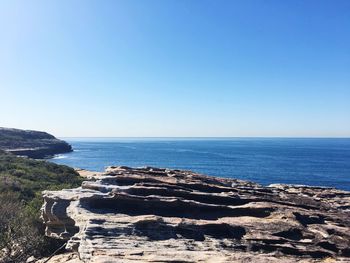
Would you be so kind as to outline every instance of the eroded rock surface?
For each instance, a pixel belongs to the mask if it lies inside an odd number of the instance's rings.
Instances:
[[[58,191],[44,191],[43,219],[46,225],[46,235],[68,240],[67,248],[78,253],[80,259],[84,262],[282,262],[350,262],[350,192],[327,188],[284,185],[273,185],[266,187],[250,182],[206,176],[187,171],[152,168],[109,167],[105,172],[91,176],[92,180],[84,182],[81,188]]]

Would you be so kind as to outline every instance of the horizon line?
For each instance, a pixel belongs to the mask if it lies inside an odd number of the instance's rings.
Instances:
[[[129,139],[168,139],[172,138],[179,139],[231,139],[258,138],[265,139],[263,138],[270,139],[268,138],[274,139],[272,138],[297,139],[350,139],[350,136],[340,136],[336,137],[328,136],[56,136],[59,138],[109,138],[114,139],[112,138]]]

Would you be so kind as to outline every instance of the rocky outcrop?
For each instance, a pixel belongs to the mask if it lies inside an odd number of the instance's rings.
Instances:
[[[56,154],[70,152],[72,151],[72,147],[64,141],[60,140],[49,134],[45,132],[26,130],[15,129],[9,128],[0,128],[0,149],[17,155],[40,159],[52,156]]]
[[[206,176],[187,171],[152,168],[109,167],[103,174],[89,175],[92,180],[84,182],[80,188],[58,191],[45,191],[43,195],[45,203],[42,209],[42,215],[48,236],[67,240],[67,249],[75,251],[82,262],[325,262],[350,262],[350,192],[329,188],[283,185],[273,185],[266,187],[250,182]]]

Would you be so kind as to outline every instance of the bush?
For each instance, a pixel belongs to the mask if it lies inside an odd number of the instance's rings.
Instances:
[[[1,262],[7,263],[14,262],[12,263],[23,262],[30,255],[38,255],[40,252],[40,248],[44,242],[43,236],[40,234],[35,222],[36,218],[30,213],[26,209],[25,205],[21,202],[19,200],[17,195],[11,192],[8,192],[0,194],[1,201],[0,206],[0,247],[1,251],[0,254]]]
[[[17,157],[0,151],[0,263],[15,262],[23,262],[30,256],[48,255],[62,245],[61,241],[53,240],[44,236],[44,227],[40,219],[40,209],[43,203],[41,192],[44,190],[57,190],[65,188],[73,188],[81,185],[82,179],[73,169],[67,166],[59,165],[45,161],[39,161],[26,158]]]

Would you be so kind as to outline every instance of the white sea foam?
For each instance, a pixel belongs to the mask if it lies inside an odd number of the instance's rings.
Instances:
[[[67,155],[62,155],[61,154],[54,156],[53,160],[54,159],[64,159],[68,157]]]

